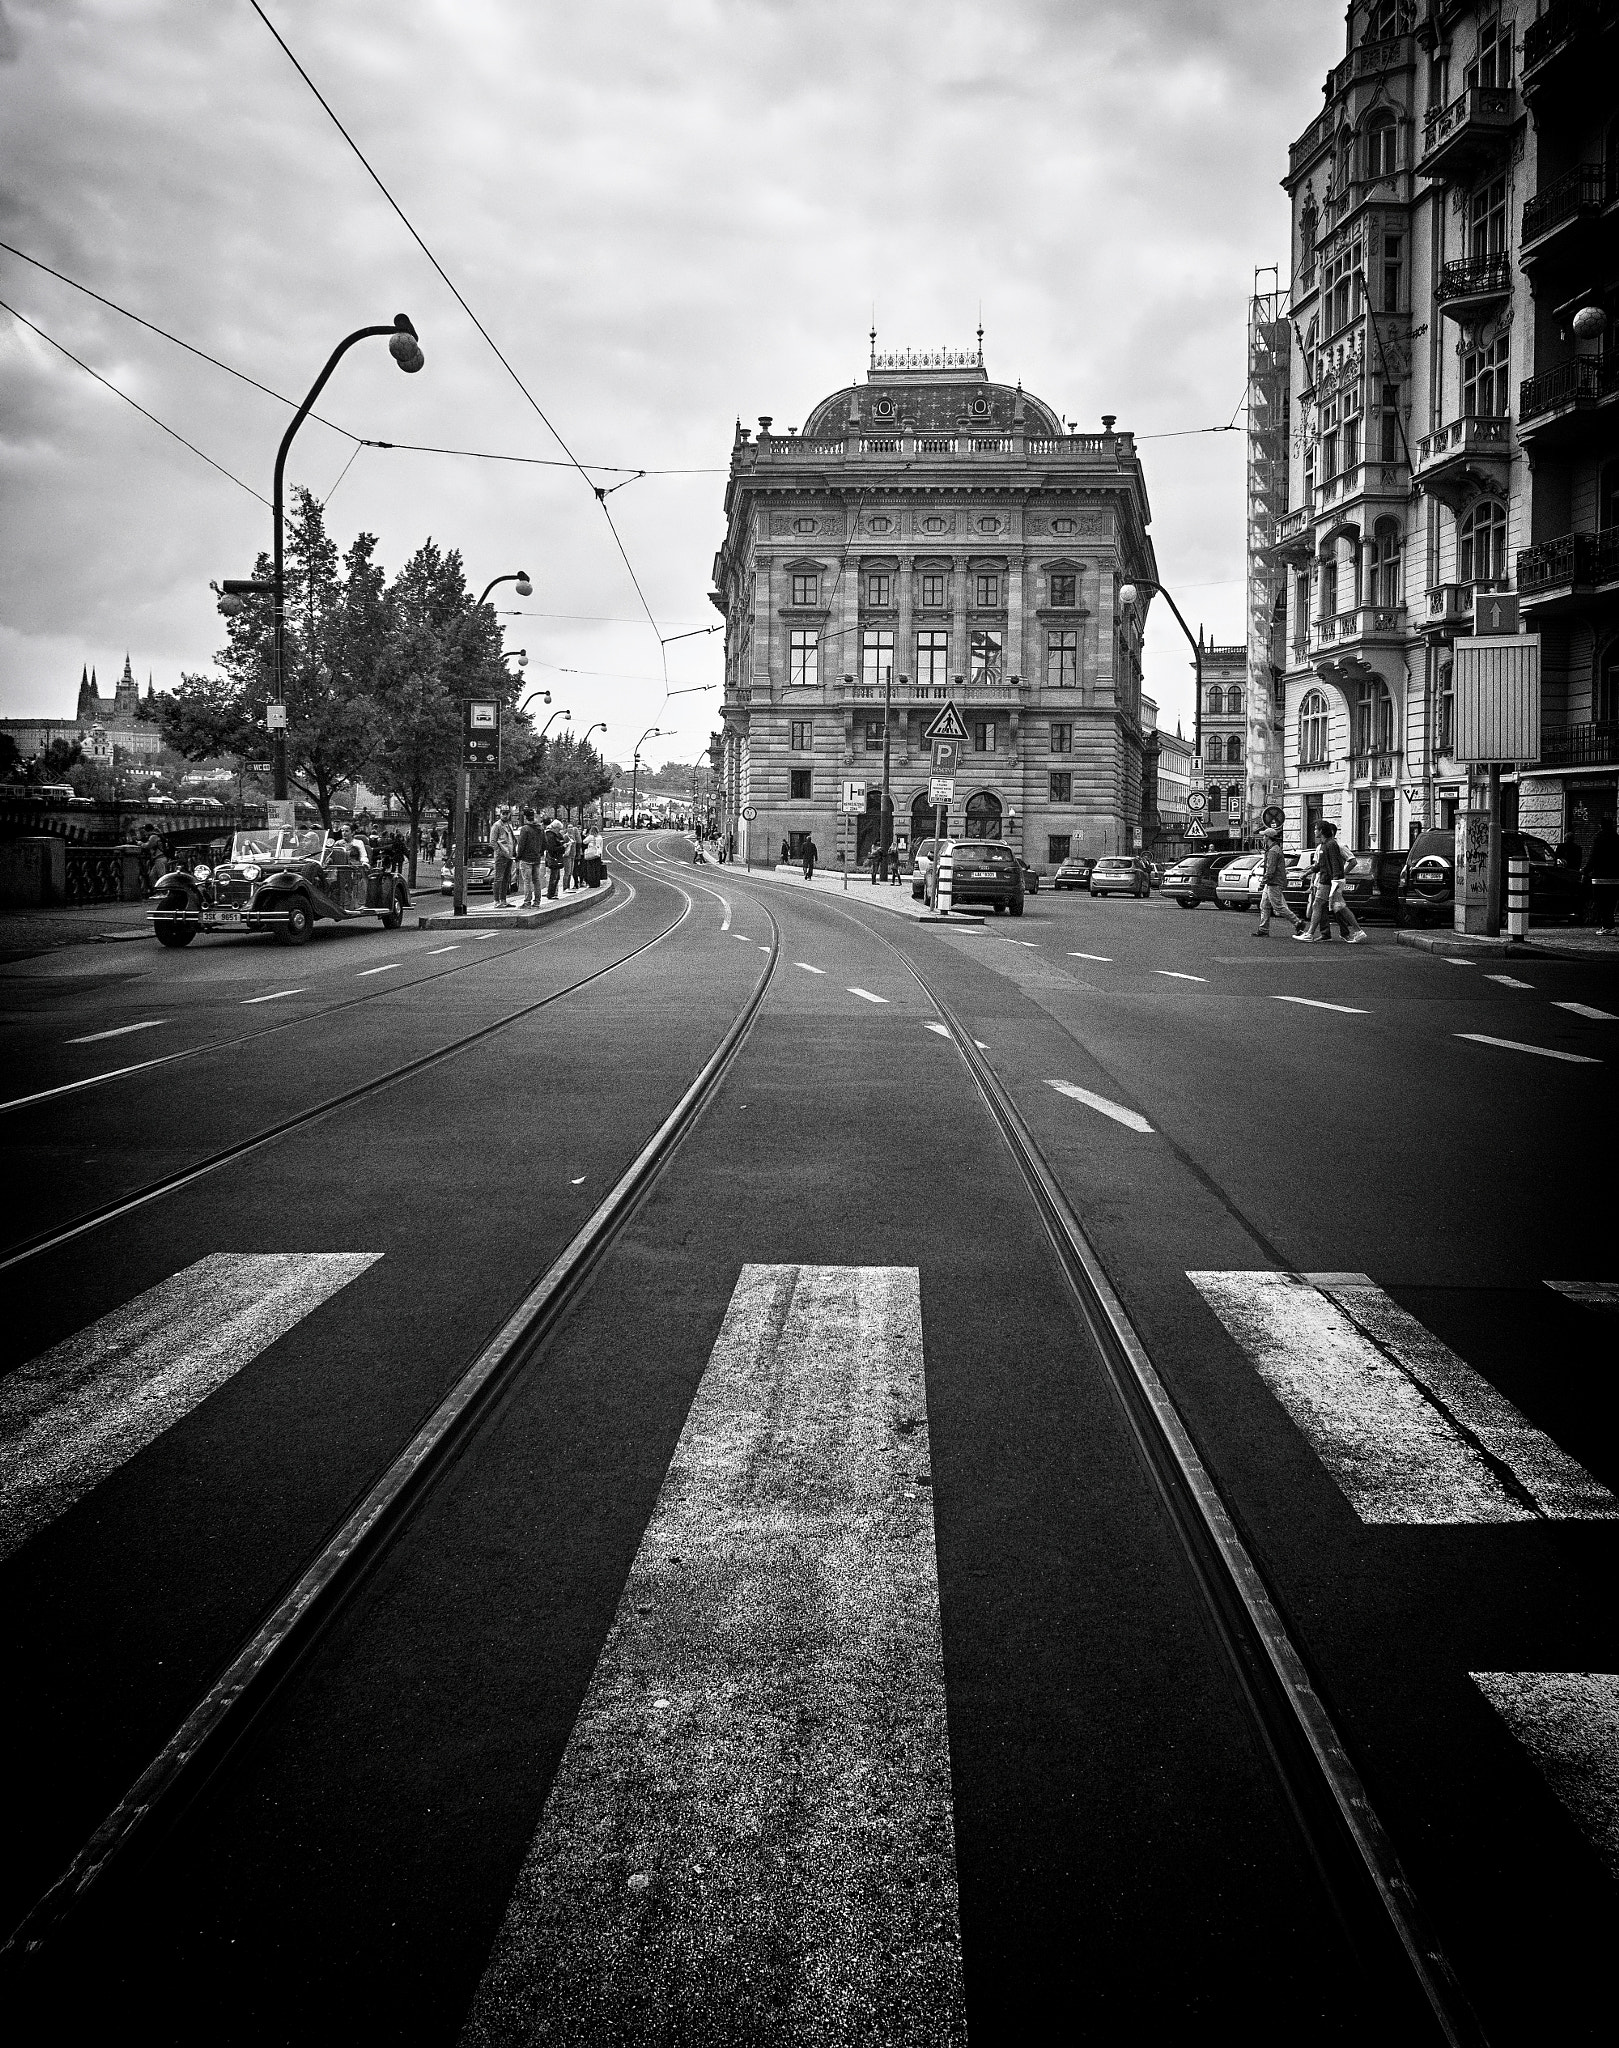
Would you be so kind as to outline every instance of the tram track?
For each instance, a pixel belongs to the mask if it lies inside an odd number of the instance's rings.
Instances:
[[[993,1123],[1018,1168],[1149,1479],[1170,1524],[1273,1775],[1354,1952],[1412,2038],[1442,2040],[1453,2048],[1481,2048],[1486,2038],[1344,1742],[1333,1714],[1217,1484],[1070,1202],[1008,1091],[974,1037],[902,947],[833,900],[825,906],[895,957],[943,1022]]]
[[[772,940],[759,977],[708,1060],[599,1205],[435,1405],[405,1447],[363,1493],[289,1588],[0,1948],[0,1963],[13,1975],[42,1952],[69,1916],[88,1901],[139,1838],[149,1838],[188,1804],[239,1743],[268,1701],[321,1638],[442,1476],[466,1450],[572,1307],[712,1097],[753,1025],[780,961],[780,927],[766,911]],[[422,1060],[401,1067],[375,1085],[403,1077],[608,974],[670,935],[696,907],[682,883],[670,881],[686,899],[680,918],[624,958]],[[222,1155],[216,1165],[367,1092],[358,1088]]]

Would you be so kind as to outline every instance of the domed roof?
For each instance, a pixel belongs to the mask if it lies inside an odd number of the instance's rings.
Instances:
[[[982,367],[934,367],[921,362],[903,367],[873,366],[864,385],[849,385],[823,399],[808,416],[802,433],[808,439],[840,439],[852,412],[868,434],[909,425],[922,434],[955,434],[963,431],[1010,432],[1017,423],[1038,436],[1060,436],[1065,430],[1054,410],[1021,389],[990,381]]]

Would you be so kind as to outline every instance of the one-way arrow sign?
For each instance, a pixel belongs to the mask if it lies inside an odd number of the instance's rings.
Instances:
[[[967,731],[953,700],[949,700],[926,729],[923,739],[930,741],[941,739],[954,739],[965,742]]]
[[[1517,593],[1493,593],[1475,592],[1473,621],[1475,635],[1494,636],[1517,635],[1519,626],[1519,599]]]

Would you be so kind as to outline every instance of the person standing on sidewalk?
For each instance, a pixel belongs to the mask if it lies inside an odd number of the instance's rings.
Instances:
[[[1262,835],[1264,850],[1259,922],[1254,936],[1266,939],[1272,915],[1279,915],[1293,922],[1295,938],[1306,930],[1306,921],[1298,917],[1287,903],[1285,893],[1287,864],[1280,831],[1273,828]]]
[[[806,881],[812,880],[818,854],[818,850],[811,834],[806,834],[803,851],[803,874]]]
[[[1586,861],[1583,879],[1593,910],[1595,927],[1599,934],[1612,935],[1615,929],[1616,913],[1619,909],[1619,833],[1615,829],[1614,816],[1604,816]]]
[[[492,882],[495,907],[507,907],[509,890],[515,864],[516,844],[507,806],[498,806],[491,838],[494,861]]]
[[[553,815],[546,823],[544,831],[544,856],[547,869],[547,882],[546,895],[548,900],[555,900],[558,893],[558,885],[565,854],[565,834],[560,820]]]
[[[520,908],[536,907],[540,901],[541,889],[539,873],[543,855],[543,837],[532,805],[523,809],[521,829],[517,838],[516,855],[521,886]]]

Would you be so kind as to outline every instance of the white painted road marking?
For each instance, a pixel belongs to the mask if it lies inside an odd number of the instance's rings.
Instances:
[[[943,1023],[932,1021],[924,1023],[924,1029],[948,1039],[951,1035],[947,1027]]]
[[[469,2047],[530,2040],[870,2041],[964,2048],[966,2034],[918,1273],[912,1268],[743,1267],[460,2039]]]
[[[886,1004],[889,999],[882,997],[860,987],[852,986],[846,991],[871,1003],[878,1004]]]
[[[1201,983],[1206,982],[1207,978],[1188,973],[1172,970],[1155,970],[1156,973],[1166,978],[1176,978]]]
[[[1484,978],[1494,983],[1513,989],[1527,990],[1532,989],[1535,985],[1506,974],[1488,974]]]
[[[1470,1672],[1471,1679],[1533,1761],[1549,1787],[1591,1843],[1613,1877],[1619,1880],[1619,1675],[1606,1672]]]
[[[1556,1001],[1553,1006],[1593,1021],[1619,1021],[1614,1014],[1593,1006],[1571,1001]]]
[[[75,1045],[98,1042],[161,1026],[170,1020],[146,1020],[80,1037],[68,1039],[65,1043]]]
[[[307,987],[301,987],[273,992],[253,998],[245,999],[241,1006],[251,1006],[307,992]]]
[[[1066,1097],[1082,1103],[1130,1129],[1143,1133],[1150,1133],[1153,1129],[1149,1122],[1139,1114],[1070,1082],[1052,1079],[1046,1084]]]
[[[369,969],[359,971],[358,978],[364,978],[369,975],[373,975],[396,969],[401,963],[388,963]]]
[[[978,1049],[986,1051],[990,1049],[985,1042],[974,1039],[974,1044]]]
[[[1111,965],[1111,956],[1102,956],[1084,952],[1071,952],[1069,956]]]
[[[824,976],[825,971],[806,962],[800,961],[795,964],[805,971],[809,972],[813,975]]]
[[[203,1258],[18,1369],[0,1384],[0,1559],[9,1555],[188,1413],[322,1303],[383,1256],[379,1253],[215,1254]]]
[[[1370,1013],[1364,1010],[1345,1005],[1319,1000],[1290,995],[1273,995],[1271,999],[1303,1006],[1314,1007],[1346,1014],[1365,1015]]]
[[[1445,963],[1455,967],[1472,968],[1476,963],[1472,961],[1450,956],[1440,955]]]
[[[1619,1519],[1619,1501],[1487,1382],[1378,1288],[1349,1275],[1344,1285],[1313,1286],[1298,1274],[1259,1272],[1189,1272],[1191,1280],[1308,1440],[1361,1519],[1369,1523],[1461,1523],[1521,1521],[1540,1515],[1562,1519]]]
[[[1559,1050],[1478,1033],[1457,1033],[1457,1037],[1484,1045],[1526,1053],[1570,1063],[1601,1064],[1601,1060],[1590,1056],[1580,1055]]]
[[[1546,1281],[1546,1286],[1585,1306],[1603,1308],[1619,1308],[1619,1284],[1581,1281]]]
[[[459,943],[435,949],[430,949],[429,957],[437,957],[459,949]]]

